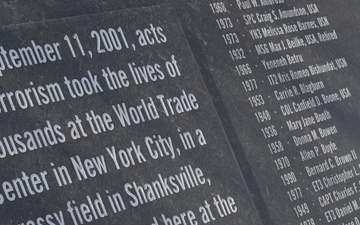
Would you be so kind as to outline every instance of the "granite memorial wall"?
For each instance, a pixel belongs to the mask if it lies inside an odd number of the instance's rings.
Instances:
[[[66,1],[2,2],[0,58],[1,84],[0,103],[2,124],[0,144],[1,170],[0,214],[6,224],[201,224],[341,224],[360,224],[359,203],[359,111],[358,46],[359,2],[312,0],[251,0],[195,1],[177,1],[79,1],[75,3]]]

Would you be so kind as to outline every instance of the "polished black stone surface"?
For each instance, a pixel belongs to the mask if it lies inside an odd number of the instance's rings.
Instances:
[[[264,224],[359,224],[358,207],[359,201],[358,186],[359,162],[358,158],[359,134],[359,80],[357,75],[360,69],[358,61],[359,33],[358,1],[346,2],[337,0],[299,1],[292,0],[266,1],[166,1],[160,3],[171,3],[178,15],[186,36],[216,108],[254,201],[258,209]],[[50,19],[124,8],[150,5],[154,2],[140,1],[119,2],[107,1],[88,5],[80,2],[68,7],[57,7],[60,3],[56,1],[39,1],[31,6],[25,2],[10,2],[2,20],[4,24]],[[64,1],[64,5],[72,5]]]
[[[192,19],[182,21],[202,71],[238,160],[250,189],[254,194],[254,199],[266,224],[358,224],[359,194],[358,188],[359,162],[359,97],[358,60],[359,32],[357,28],[359,21],[357,14],[358,2],[319,1],[223,1],[223,4],[198,3],[199,12],[191,11]]]
[[[166,6],[97,14],[7,26],[0,28],[1,107],[0,112],[1,127],[0,152],[0,215],[2,224],[155,224],[261,224],[259,219],[208,92],[173,9]]]
[[[118,1],[110,0],[112,1],[90,0],[79,0],[75,1],[67,0],[60,1],[54,0],[40,0],[32,1],[20,0],[14,1],[5,0],[0,2],[0,9],[1,19],[0,24],[4,25],[22,23],[26,22],[60,18],[72,16],[88,14],[109,11],[131,8],[149,6],[163,3],[163,1],[148,0],[122,1]]]

